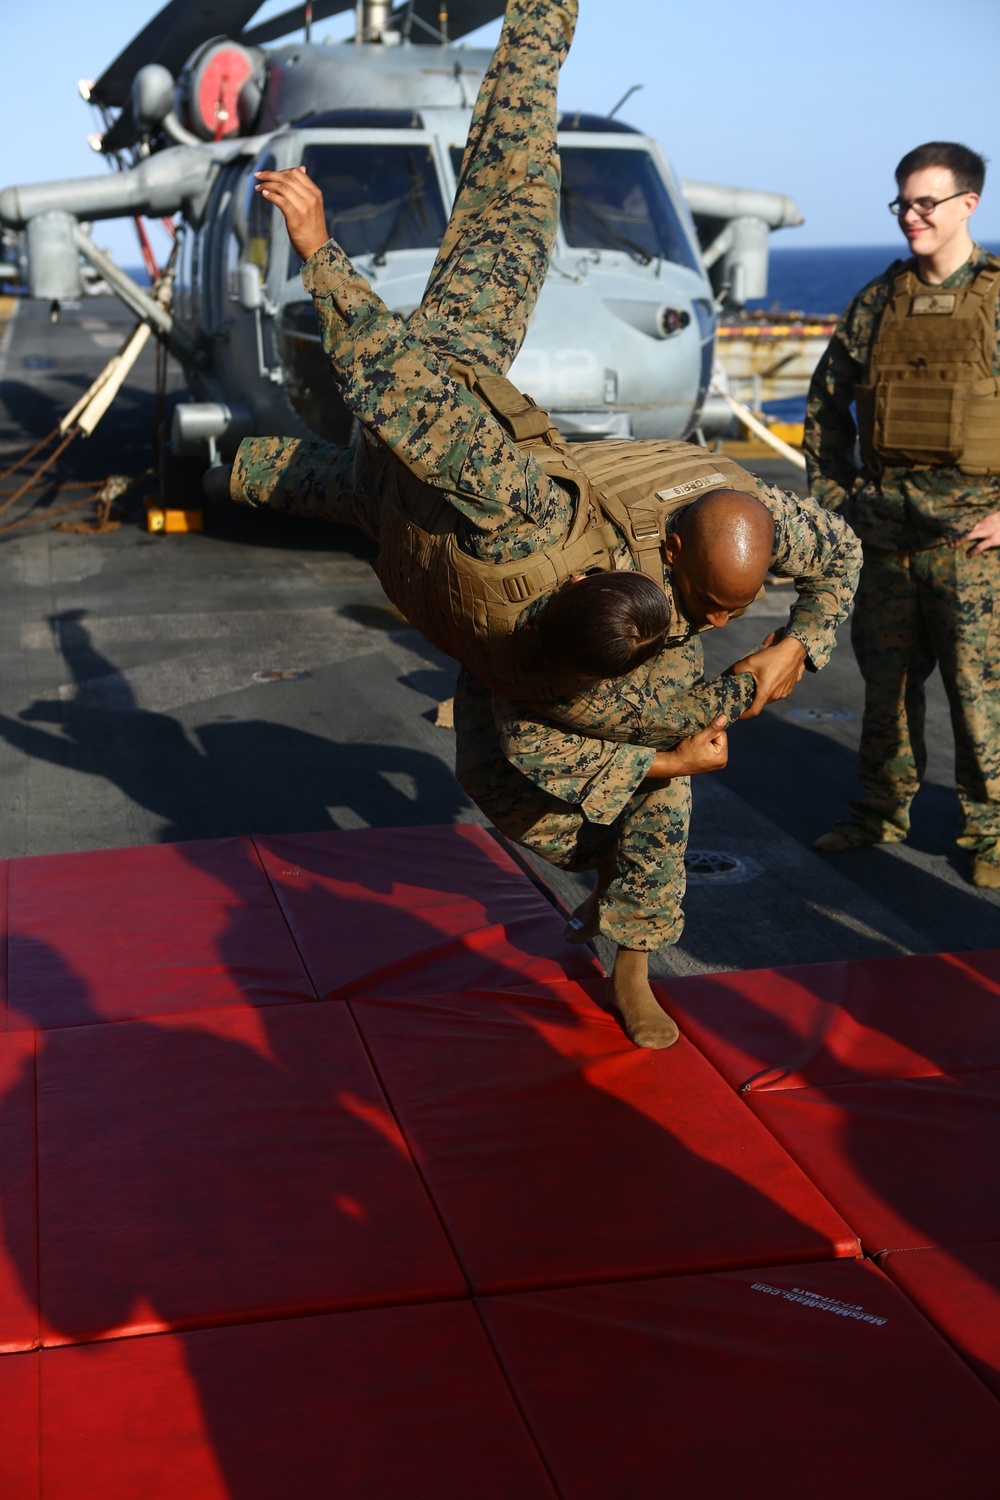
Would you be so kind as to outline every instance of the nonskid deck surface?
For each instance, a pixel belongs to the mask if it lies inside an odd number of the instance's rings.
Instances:
[[[0,1061],[0,1491],[7,1500],[155,1495],[180,1500],[346,1497],[680,1497],[988,1494],[1000,1461],[1000,1212],[997,1208],[1000,954],[884,959],[672,980],[660,993],[684,1032],[668,1053],[635,1051],[600,1004],[601,973],[588,952],[562,942],[562,917],[483,828],[456,825],[227,839],[12,860],[0,866],[6,957]]]

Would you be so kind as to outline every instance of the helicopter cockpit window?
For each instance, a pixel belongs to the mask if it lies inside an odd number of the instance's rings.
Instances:
[[[307,145],[303,157],[303,166],[322,191],[328,231],[350,258],[371,254],[378,260],[394,250],[437,247],[444,233],[446,218],[430,146],[415,144],[344,143]],[[301,263],[293,251],[290,263],[290,275],[296,274]]]
[[[252,175],[249,180],[245,207],[246,241],[241,258],[258,266],[262,281],[266,279],[268,268],[272,226],[274,214],[273,205],[254,190],[254,179]],[[254,170],[270,171],[275,169],[275,158],[269,154],[255,164]]]
[[[623,252],[644,265],[660,258],[697,271],[698,265],[672,200],[650,154],[643,150],[607,149],[595,146],[565,147],[561,148],[562,174],[562,228],[567,243],[574,247]]]

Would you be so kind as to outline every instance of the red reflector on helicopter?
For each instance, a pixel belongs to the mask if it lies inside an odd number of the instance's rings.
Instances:
[[[227,40],[209,45],[185,70],[187,77],[181,79],[189,126],[206,140],[218,140],[237,134],[240,129],[238,106],[240,92],[254,70],[253,59],[244,47]]]

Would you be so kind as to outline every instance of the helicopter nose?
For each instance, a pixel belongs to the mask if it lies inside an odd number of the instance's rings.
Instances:
[[[673,304],[658,304],[651,300],[614,298],[605,300],[605,306],[618,318],[652,339],[663,340],[673,337],[690,326],[693,314],[690,305],[680,298]]]
[[[665,338],[673,335],[688,327],[691,321],[691,315],[690,311],[669,306],[663,306],[657,311],[656,319],[660,335]]]

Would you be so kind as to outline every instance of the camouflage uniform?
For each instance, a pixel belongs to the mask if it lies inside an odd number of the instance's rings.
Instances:
[[[511,440],[497,419],[447,370],[455,360],[505,374],[519,350],[548,268],[559,218],[560,172],[556,140],[556,83],[575,25],[577,0],[509,0],[502,36],[477,99],[452,214],[420,306],[408,321],[389,311],[333,240],[316,252],[302,269],[303,284],[313,293],[325,350],[345,404],[359,421],[364,437],[352,453],[308,440],[253,438],[240,445],[231,486],[233,499],[356,524],[377,538],[379,502],[389,466],[398,463],[446,496],[459,515],[458,545],[470,555],[484,561],[513,562],[562,539],[572,520],[572,498]]]
[[[684,856],[690,812],[690,781],[686,776],[640,787],[655,751],[624,744],[611,744],[540,721],[517,719],[507,726],[512,735],[502,741],[496,722],[496,705],[487,688],[463,669],[455,697],[456,773],[465,790],[505,835],[567,870],[592,869],[614,854],[614,876],[600,906],[600,933],[627,949],[654,950],[678,941],[683,927],[682,902],[685,886]]]
[[[560,722],[531,716],[521,706],[488,694],[470,673],[461,673],[456,691],[457,779],[504,834],[570,871],[591,868],[614,854],[614,874],[600,905],[600,932],[626,948],[652,950],[677,942],[683,927],[684,864],[690,812],[689,777],[643,784],[657,749],[668,749],[722,715],[731,723],[753,700],[755,685],[746,673],[704,681],[702,642],[681,614],[674,598],[674,619],[682,629],[671,646],[625,678],[599,683],[573,700],[554,703],[548,709]],[[860,546],[843,522],[811,503],[770,489],[762,492],[777,527],[770,571],[795,579],[799,595],[788,630],[805,645],[810,669],[824,667],[834,647],[836,627],[846,617],[860,566]]]
[[[969,558],[966,548],[947,545],[1000,507],[1000,478],[964,476],[957,467],[889,468],[877,479],[857,470],[854,461],[856,428],[851,409],[856,387],[865,377],[878,324],[901,262],[866,286],[848,307],[814,375],[808,399],[804,447],[813,497],[848,520],[864,543],[864,565],[852,622],[852,642],[867,687],[858,772],[866,800],[849,804],[849,813],[867,839],[898,842],[908,834],[911,803],[925,772],[925,681],[939,664],[948,695],[956,747],[956,777],[962,816],[959,843],[979,855],[993,856],[1000,838],[1000,623],[1000,549]],[[969,261],[943,283],[940,289],[967,287],[988,257],[978,246]],[[1000,377],[1000,312],[994,371]]]
[[[572,499],[506,433],[494,416],[447,371],[455,359],[505,374],[518,351],[550,259],[560,209],[555,98],[557,72],[571,39],[576,3],[510,0],[500,44],[477,101],[453,213],[420,307],[407,321],[389,311],[333,241],[314,254],[301,272],[317,307],[323,343],[343,399],[359,421],[363,436],[353,449],[336,449],[319,442],[270,438],[247,439],[239,450],[231,487],[235,500],[356,524],[377,540],[380,500],[390,466],[398,463],[445,494],[459,515],[458,546],[482,561],[518,560],[563,538],[572,520]],[[492,702],[485,688],[463,671],[456,696],[459,780],[504,833],[570,868],[588,868],[616,849],[619,871],[602,912],[602,931],[627,947],[656,948],[678,937],[690,790],[685,778],[640,789],[656,748],[670,746],[723,713],[731,722],[751,703],[755,685],[747,674],[704,684],[701,645],[674,604],[678,633],[669,650],[628,677],[549,706],[550,722],[525,719],[514,705]],[[792,626],[817,668],[825,663],[854,588],[850,532],[818,508],[771,490],[767,501],[776,519],[776,569],[799,579],[800,596]],[[618,565],[634,566],[623,537]]]

